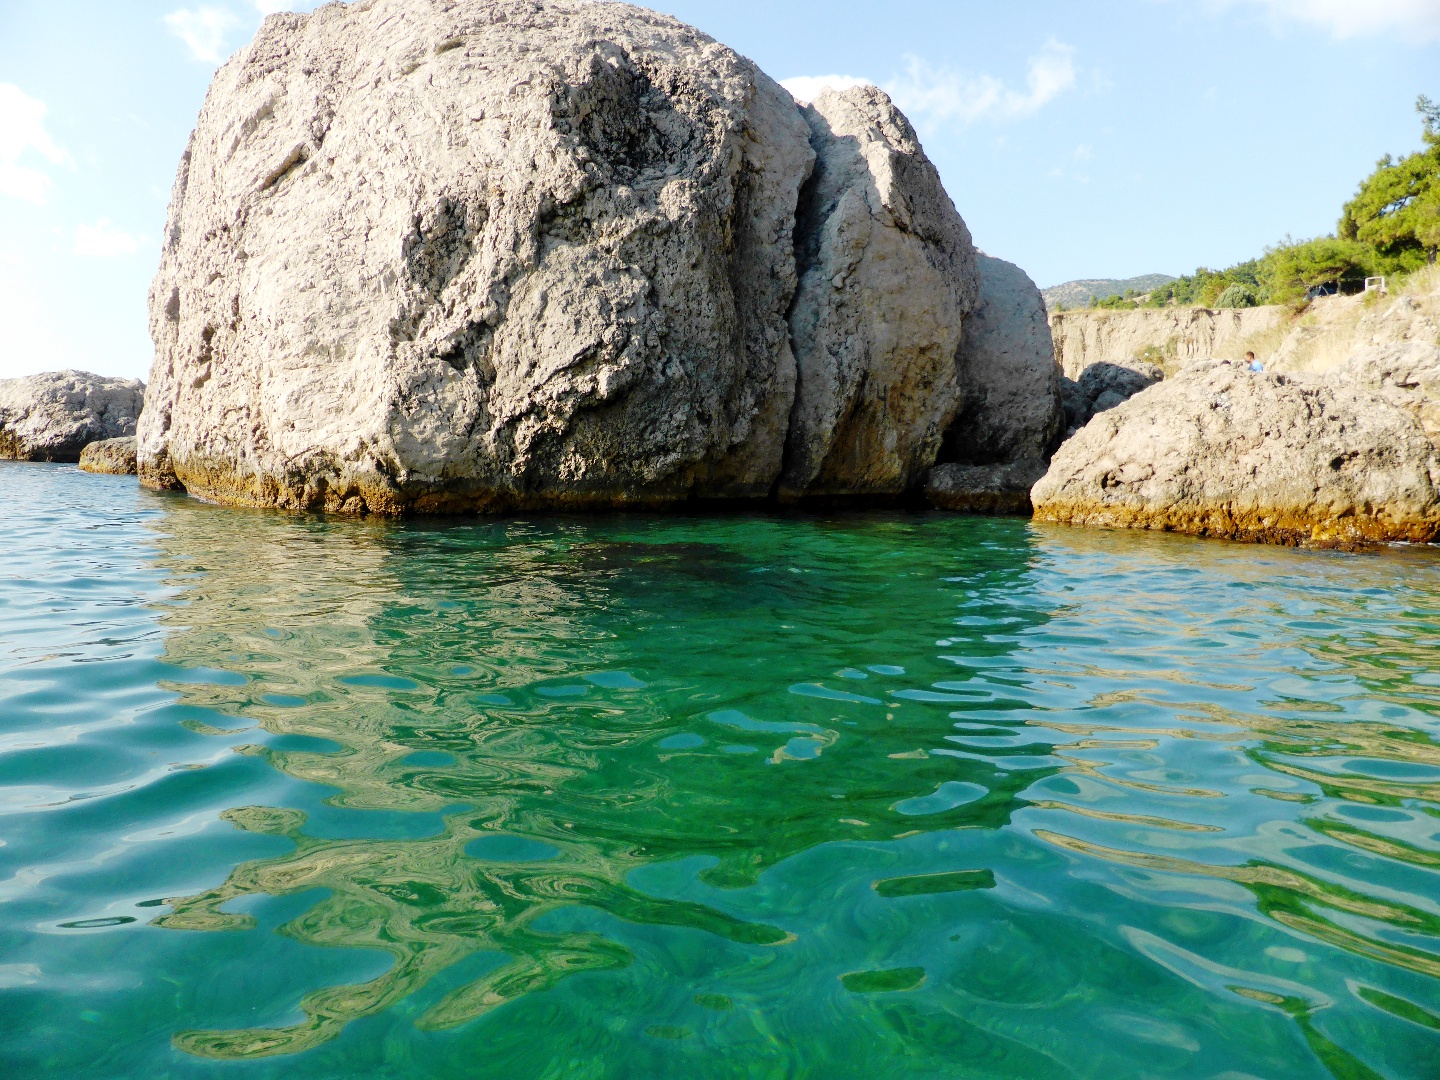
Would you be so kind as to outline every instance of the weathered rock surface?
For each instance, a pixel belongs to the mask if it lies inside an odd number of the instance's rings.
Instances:
[[[1099,362],[1085,369],[1076,381],[1060,376],[1060,394],[1064,412],[1065,438],[1069,438],[1096,414],[1113,408],[1164,377],[1160,367],[1138,360],[1129,360],[1122,364]]]
[[[1019,266],[981,254],[978,259],[980,298],[971,317],[965,323],[960,353],[960,379],[961,409],[947,433],[941,460],[981,464],[1003,463],[1047,458],[1061,435],[1064,417],[1059,374],[1041,291]]]
[[[781,496],[892,493],[903,491],[935,458],[943,434],[961,400],[956,365],[966,315],[973,309],[979,289],[972,240],[907,120],[878,88],[862,85],[842,92],[828,90],[803,108],[816,156],[814,171],[801,195],[796,234],[800,279],[789,320],[799,373],[781,488]]]
[[[1030,513],[1029,489],[1044,472],[1049,455],[1061,436],[1065,415],[1058,370],[1041,292],[1024,271],[1010,263],[981,254],[978,260],[980,296],[962,334],[958,383],[960,408],[943,441],[938,465],[928,473],[923,494],[932,505],[947,509],[983,513]]]
[[[828,94],[805,111],[752,63],[676,20],[632,7],[570,0],[367,0],[267,18],[255,40],[218,71],[178,174],[150,316],[158,353],[138,445],[141,480],[228,502],[377,512],[665,502],[678,499],[903,491],[916,484],[955,408],[954,350],[975,291],[969,237],[903,117],[874,89]]]
[[[1036,519],[1098,526],[1143,528],[1288,544],[1309,542],[1432,541],[1440,534],[1440,455],[1411,413],[1378,393],[1316,379],[1304,381],[1215,362],[1196,365],[1098,416],[1057,451],[1048,471],[1031,492]]]
[[[1426,341],[1406,341],[1396,344],[1368,346],[1360,350],[1342,367],[1333,374],[1337,382],[1365,389],[1379,394],[1412,414],[1433,444],[1440,448],[1440,348]]]
[[[981,465],[951,463],[935,466],[927,476],[924,491],[925,498],[936,508],[975,513],[1012,514],[1030,514],[1032,509],[1030,493],[1032,487],[1047,473],[1047,463],[1044,459],[1029,458],[1005,463]]]
[[[134,475],[137,471],[136,439],[132,436],[105,440],[90,443],[82,451],[79,458],[79,468],[83,471],[100,474],[123,475]]]
[[[36,461],[77,462],[84,447],[94,441],[134,435],[145,400],[145,385],[139,381],[105,377],[73,370],[0,380],[0,458]]]

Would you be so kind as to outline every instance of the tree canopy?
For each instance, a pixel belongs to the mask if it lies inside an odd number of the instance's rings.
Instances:
[[[1433,261],[1440,246],[1440,107],[1422,95],[1417,102],[1417,109],[1424,118],[1424,148],[1397,161],[1388,155],[1378,162],[1375,172],[1363,182],[1355,197],[1345,206],[1339,227],[1340,238],[1365,243],[1384,256],[1412,268],[1428,260]]]

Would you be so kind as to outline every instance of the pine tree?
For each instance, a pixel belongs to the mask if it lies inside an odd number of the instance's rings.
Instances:
[[[1440,106],[1421,95],[1416,108],[1424,118],[1424,148],[1397,161],[1386,155],[1345,208],[1338,228],[1341,238],[1363,242],[1409,269],[1426,260],[1434,262],[1440,246]]]

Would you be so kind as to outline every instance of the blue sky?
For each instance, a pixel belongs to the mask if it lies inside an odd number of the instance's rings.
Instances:
[[[980,247],[1023,265],[1042,286],[1076,278],[1187,271],[1246,259],[1284,236],[1306,237],[1332,231],[1342,204],[1379,156],[1418,147],[1417,93],[1440,98],[1440,0],[886,0],[666,0],[655,5],[713,34],[801,92],[819,80],[846,77],[884,85],[910,114]],[[0,0],[0,378],[66,366],[145,378],[151,357],[145,306],[175,167],[216,64],[253,35],[263,11],[314,6],[269,0]]]

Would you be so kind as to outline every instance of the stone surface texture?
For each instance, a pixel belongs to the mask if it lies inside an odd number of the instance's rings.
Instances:
[[[1413,413],[1377,392],[1331,380],[1251,372],[1238,365],[1213,361],[1197,364],[1101,414],[1061,447],[1031,494],[1037,519],[1098,526],[1143,528],[1275,543],[1433,541],[1440,533],[1440,456]]]
[[[134,435],[145,400],[145,385],[139,381],[105,377],[85,372],[68,370],[0,381],[0,459],[61,462],[77,462],[85,446],[95,441]]]
[[[1062,433],[1064,418],[1059,371],[1040,289],[1018,265],[981,254],[978,260],[981,296],[971,317],[965,323],[961,348],[960,379],[961,409],[947,433],[941,460],[975,464],[995,464],[1048,458]]]
[[[136,439],[132,436],[92,442],[83,449],[79,458],[79,468],[83,471],[100,474],[121,475],[135,475],[137,471]]]
[[[157,353],[138,445],[141,481],[233,503],[380,512],[651,504],[684,499],[899,492],[916,485],[957,405],[956,346],[976,291],[970,238],[906,122],[878,90],[846,90],[803,108],[749,61],[676,20],[622,4],[559,0],[364,0],[268,17],[254,40],[218,71],[179,169],[149,313]]]
[[[1144,361],[1132,359],[1122,363],[1100,362],[1088,366],[1076,380],[1060,376],[1060,394],[1064,412],[1065,438],[1070,438],[1095,415],[1117,406],[1144,389],[1164,379],[1162,368]]]
[[[897,493],[934,461],[944,433],[962,399],[956,364],[967,315],[976,304],[979,286],[972,240],[905,116],[874,86],[858,86],[842,92],[827,90],[803,108],[816,156],[815,168],[800,197],[796,241],[800,280],[788,322],[800,371],[781,487],[782,496]]]

